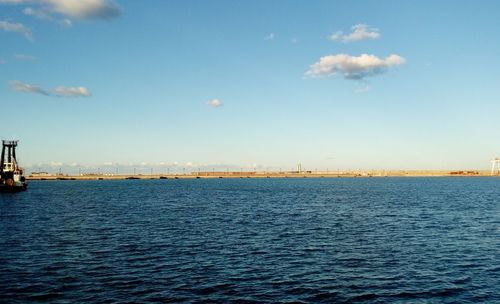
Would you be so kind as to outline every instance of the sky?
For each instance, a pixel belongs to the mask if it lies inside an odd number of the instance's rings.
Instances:
[[[309,170],[454,169],[488,169],[492,158],[500,155],[500,80],[498,73],[500,66],[500,2],[496,1],[228,1],[151,0],[147,1],[77,0],[0,0],[0,75],[1,139],[19,139],[18,159],[29,170],[92,170],[136,167],[140,170],[217,170],[292,169],[299,163]]]

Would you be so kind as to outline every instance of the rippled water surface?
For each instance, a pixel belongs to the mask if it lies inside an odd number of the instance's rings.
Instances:
[[[0,194],[0,301],[9,303],[35,301],[62,302],[211,302],[264,303],[286,302],[321,303],[357,302],[380,303],[395,302],[408,303],[500,303],[500,178],[404,178],[310,179],[241,179],[78,181],[31,182],[27,192],[14,194]]]

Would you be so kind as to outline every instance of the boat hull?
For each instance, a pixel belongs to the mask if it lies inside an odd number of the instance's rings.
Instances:
[[[0,183],[0,193],[12,193],[19,192],[27,190],[27,183],[16,183],[13,185],[9,186],[2,183]]]

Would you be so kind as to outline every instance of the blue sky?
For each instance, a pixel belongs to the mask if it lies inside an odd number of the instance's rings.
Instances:
[[[2,108],[1,138],[20,139],[19,158],[23,165],[33,168],[63,168],[116,166],[201,169],[220,168],[293,168],[299,161],[308,169],[487,169],[491,158],[500,155],[500,107],[499,60],[500,40],[500,4],[496,1],[278,1],[208,1],[0,0],[0,104]]]

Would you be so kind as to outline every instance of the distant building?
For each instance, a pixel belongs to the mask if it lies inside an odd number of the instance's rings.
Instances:
[[[41,171],[39,172],[33,172],[29,175],[32,177],[47,176],[52,176],[54,175],[47,172]]]
[[[200,176],[241,176],[256,175],[256,172],[236,171],[219,171],[221,172],[213,171],[208,171],[204,172],[194,172],[190,173],[193,175]]]

